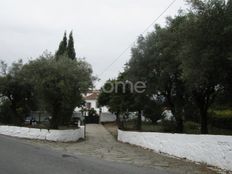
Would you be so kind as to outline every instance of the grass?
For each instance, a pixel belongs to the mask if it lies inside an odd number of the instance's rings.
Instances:
[[[217,116],[226,117],[232,117],[232,110],[228,109],[224,109],[226,110],[215,110],[211,112],[214,112]]]
[[[147,132],[162,132],[163,128],[162,130],[162,126],[158,125],[151,124],[147,123],[143,123],[142,126],[142,131]]]
[[[162,125],[156,124],[150,123],[152,122],[143,122],[142,124],[142,128],[141,132],[164,132],[163,129]],[[200,125],[199,123],[189,122],[185,122],[184,125],[184,133],[187,134],[200,134]],[[232,130],[224,129],[217,128],[210,125],[208,126],[209,130],[209,134],[216,135],[232,135]],[[136,121],[130,121],[123,125],[125,126],[126,130],[132,131],[136,131],[135,122]]]
[[[216,135],[232,135],[232,108],[227,108],[229,109],[217,110],[212,110],[212,108],[209,112],[209,123],[208,128],[209,134]],[[163,128],[167,128],[168,125],[165,127],[165,124],[161,125],[162,124],[156,124],[149,122],[143,122],[141,131],[144,132],[169,132]],[[192,121],[188,121],[184,122],[184,133],[187,134],[200,134],[200,127],[201,127],[199,123],[191,122]],[[135,130],[136,132],[136,120],[131,120],[124,123],[124,127],[128,130],[131,131]],[[174,129],[171,126],[172,130]]]
[[[188,134],[200,134],[200,124],[198,123],[190,122],[186,122],[184,125],[184,132]],[[219,128],[216,127],[211,125],[208,125],[208,128],[209,134],[216,135],[232,135],[232,130]]]
[[[144,132],[163,132],[163,130],[161,125],[155,124],[148,122],[143,122],[142,125],[141,131]],[[129,131],[136,131],[136,121],[129,121],[125,123],[124,124],[124,128]]]

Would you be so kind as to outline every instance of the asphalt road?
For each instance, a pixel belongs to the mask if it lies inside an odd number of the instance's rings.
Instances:
[[[6,137],[0,135],[0,174],[167,174],[168,172],[162,170],[149,168],[141,168],[125,164],[100,160],[82,156],[74,156],[49,149],[42,147],[25,143],[23,140]]]

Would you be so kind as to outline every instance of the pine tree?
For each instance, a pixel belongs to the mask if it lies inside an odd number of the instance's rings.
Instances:
[[[76,59],[76,55],[74,45],[73,35],[72,32],[70,32],[69,37],[69,39],[67,49],[67,54],[69,58],[73,60]]]
[[[60,56],[65,55],[67,50],[67,38],[66,33],[65,31],[63,38],[63,39],[60,43],[59,47],[56,53],[56,58]]]

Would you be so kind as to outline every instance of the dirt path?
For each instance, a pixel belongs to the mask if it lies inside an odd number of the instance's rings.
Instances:
[[[200,174],[205,173],[217,173],[210,170],[204,165],[197,165],[193,163],[182,160],[176,159],[163,155],[138,147],[127,144],[124,144],[116,141],[116,138],[110,134],[114,132],[114,128],[109,126],[105,127],[101,125],[89,124],[91,125],[87,125],[87,136],[86,140],[76,143],[61,143],[43,142],[43,144],[47,145],[52,148],[54,148],[58,150],[62,150],[74,155],[82,155],[89,156],[106,160],[115,161],[122,163],[128,163],[139,166],[159,168],[164,168],[169,171],[176,173],[181,173],[185,174],[192,173]],[[40,140],[33,142],[41,144]]]

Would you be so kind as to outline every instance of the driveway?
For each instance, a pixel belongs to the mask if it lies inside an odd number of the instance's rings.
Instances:
[[[0,135],[0,173],[3,174],[66,174],[119,174],[153,174],[154,172],[158,174],[168,174],[168,172],[161,170],[153,170],[149,168],[141,168],[126,164],[123,164],[101,160],[98,160],[78,155],[79,156],[74,156],[59,151],[55,151],[47,148],[29,144],[21,140],[12,138],[5,137]]]
[[[208,168],[204,165],[198,165],[188,161],[174,158],[148,150],[138,147],[116,141],[116,138],[107,130],[104,126],[97,124],[88,124],[86,130],[87,136],[85,141],[81,141],[76,143],[57,143],[51,142],[31,141],[28,142],[33,143],[40,145],[46,146],[53,149],[59,150],[74,156],[78,156],[80,155],[90,157],[95,159],[99,159],[126,164],[130,164],[134,166],[143,167],[147,167],[152,168],[155,170],[163,170],[172,173],[181,173],[186,174],[190,173],[203,174],[208,173],[206,174],[216,173]]]

